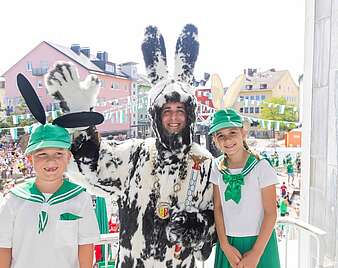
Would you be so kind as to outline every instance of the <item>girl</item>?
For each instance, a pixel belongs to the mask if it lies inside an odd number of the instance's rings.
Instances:
[[[211,177],[211,181],[214,185],[214,210],[215,220],[219,241],[216,248],[215,268],[224,268],[228,267],[241,268],[280,268],[276,236],[274,230],[277,215],[276,208],[276,193],[275,186],[278,182],[278,177],[268,161],[252,154],[245,141],[246,132],[243,127],[241,116],[235,110],[228,108],[216,112],[211,123],[209,134],[213,134],[213,140],[218,149],[222,151],[223,155],[214,160]]]

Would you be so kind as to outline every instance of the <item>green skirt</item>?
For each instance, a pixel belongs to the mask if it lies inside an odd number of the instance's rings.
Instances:
[[[275,232],[274,230],[270,238],[262,256],[258,264],[257,268],[281,268],[280,263],[278,249],[277,241]],[[240,251],[242,255],[250,250],[253,246],[256,241],[257,236],[244,237],[234,237],[228,236],[228,240],[230,244]],[[217,242],[216,247],[215,259],[214,268],[231,268],[231,266],[223,252],[220,246],[219,242]]]

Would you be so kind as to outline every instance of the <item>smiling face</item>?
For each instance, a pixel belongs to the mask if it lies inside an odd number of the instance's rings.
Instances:
[[[218,149],[229,156],[234,155],[238,153],[240,153],[244,150],[243,143],[246,134],[243,128],[223,128],[215,133],[213,136],[213,139]]]
[[[162,125],[166,131],[170,134],[174,134],[179,133],[186,127],[187,117],[185,109],[184,103],[180,102],[170,102],[163,105],[161,117],[162,123]]]
[[[28,157],[29,160],[33,166],[37,176],[37,180],[39,180],[42,182],[56,182],[63,179],[64,172],[65,172],[71,157],[71,152],[68,150],[60,148],[44,148],[32,152]]]

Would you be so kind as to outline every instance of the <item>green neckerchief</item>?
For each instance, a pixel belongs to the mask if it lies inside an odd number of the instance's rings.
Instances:
[[[71,182],[67,179],[64,179],[62,184],[58,190],[54,193],[47,199],[45,197],[36,186],[35,179],[31,179],[25,183],[11,189],[10,192],[16,196],[23,199],[33,202],[44,204],[48,206],[54,205],[68,200],[78,195],[86,189]],[[48,213],[42,209],[39,215],[38,233],[43,232],[47,224],[48,220]]]
[[[242,173],[236,174],[231,174],[229,170],[226,166],[225,160],[223,155],[218,158],[217,157],[218,167],[219,171],[223,174],[223,180],[226,185],[227,183],[226,191],[225,189],[224,195],[225,201],[227,201],[231,199],[238,204],[241,198],[241,186],[244,185],[244,178],[255,166],[259,161],[253,154],[250,154],[244,167],[241,172]]]

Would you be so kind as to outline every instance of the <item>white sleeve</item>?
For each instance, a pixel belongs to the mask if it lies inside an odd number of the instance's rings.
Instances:
[[[94,209],[90,195],[88,193],[84,192],[85,199],[84,201],[84,205],[80,214],[82,217],[79,221],[79,237],[78,242],[79,240],[79,245],[89,244],[94,243],[99,241],[100,237],[100,233]]]
[[[7,194],[7,196],[1,201],[0,206],[0,248],[12,248],[12,243],[14,224],[14,216],[13,211],[10,205],[11,201],[13,197],[11,194]]]
[[[221,177],[221,173],[219,171],[217,167],[217,163],[216,159],[213,159],[212,161],[212,165],[210,177],[210,182],[216,185],[219,185],[219,178]]]
[[[258,172],[258,181],[260,188],[264,188],[268,186],[278,184],[279,182],[275,169],[268,163],[268,161],[263,159],[257,164]]]

